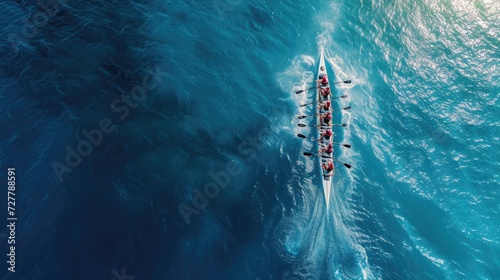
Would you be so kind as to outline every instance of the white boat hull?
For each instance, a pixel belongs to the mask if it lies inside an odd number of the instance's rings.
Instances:
[[[333,176],[335,171],[330,172],[329,176],[325,176],[325,171],[322,166],[323,163],[327,163],[333,160],[327,158],[319,157],[319,168],[321,172],[322,184],[325,200],[327,211],[329,207],[330,194],[332,186]],[[323,48],[321,50],[318,71],[317,79],[321,79],[322,76],[326,74],[328,78],[326,67],[325,64]],[[329,140],[322,139],[324,140],[320,143],[318,143],[318,150],[319,150],[325,147],[330,143],[333,143],[334,136],[332,135]],[[318,140],[326,129],[321,127],[322,123],[321,122],[320,116],[317,117],[318,131]],[[319,87],[316,94],[317,98],[317,101],[323,100],[326,101],[331,101],[331,94],[327,99],[323,99]],[[321,109],[316,109],[316,114],[322,112]],[[318,81],[317,86],[322,86]]]

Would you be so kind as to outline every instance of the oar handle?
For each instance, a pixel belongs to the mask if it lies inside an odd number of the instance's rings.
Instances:
[[[302,107],[310,105],[317,103],[321,103],[327,100],[320,100],[320,101],[309,103],[303,104],[299,106]],[[347,95],[343,95],[341,96],[334,97],[330,98],[333,100],[334,99],[342,98],[346,98],[349,96]]]
[[[324,125],[320,125],[312,124],[314,125],[310,125],[309,126],[313,127],[330,128],[333,126],[340,126],[345,127],[348,125],[346,124],[336,124]],[[300,127],[307,127],[308,125],[299,123],[297,125]]]
[[[300,90],[296,91],[296,94],[302,93],[302,92],[317,88],[321,87],[320,86],[316,86],[314,87],[302,90]],[[349,84],[351,83],[351,80],[344,80],[346,81],[342,81],[333,83],[334,84],[344,83]]]
[[[303,155],[306,156],[310,157],[311,156],[319,156],[323,158],[329,158],[339,162],[343,164],[345,167],[350,168],[352,167],[352,165],[345,163],[341,161],[336,158],[325,156],[317,154],[310,153],[308,152],[304,152]]]

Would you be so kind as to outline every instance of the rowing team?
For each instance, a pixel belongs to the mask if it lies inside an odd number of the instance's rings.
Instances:
[[[321,143],[324,139],[330,143],[324,148],[318,150],[318,153],[331,158],[333,151],[333,146],[329,139],[334,135],[331,129],[330,121],[332,120],[331,109],[331,103],[328,99],[331,94],[330,88],[328,85],[328,79],[326,75],[325,75],[320,79],[316,82],[320,82],[323,87],[319,88],[320,93],[324,100],[319,104],[318,109],[320,113],[320,121],[322,126],[330,127],[323,132],[321,136],[317,141]],[[332,160],[330,160],[326,163],[322,163],[322,167],[327,173],[331,173],[334,169],[334,165]],[[323,111],[323,114],[320,112]]]

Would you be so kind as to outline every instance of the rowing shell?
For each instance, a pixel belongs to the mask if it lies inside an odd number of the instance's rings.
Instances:
[[[323,190],[327,209],[328,211],[329,205],[330,195],[333,177],[335,169],[327,175],[324,169],[323,170],[322,164],[329,164],[327,163],[333,160],[328,158],[319,157],[319,166],[321,173]],[[325,65],[324,54],[323,49],[321,49],[317,80],[321,79],[325,75],[327,75],[327,71]],[[320,106],[320,109],[316,109],[318,115],[317,119],[318,129],[318,139],[320,139],[322,134],[328,128],[320,126],[322,125],[320,117],[320,113],[324,113]],[[317,101],[323,100],[324,102],[331,101],[330,98],[331,95],[328,96],[328,99],[324,99],[321,94],[320,88],[324,88],[328,86],[321,85],[321,81],[317,83],[318,88],[316,96],[317,96]],[[318,150],[325,148],[329,143],[333,145],[333,134],[329,140],[324,139],[318,143]]]

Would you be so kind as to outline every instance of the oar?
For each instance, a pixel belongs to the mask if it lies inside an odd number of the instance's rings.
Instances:
[[[316,127],[320,126],[323,127],[338,126],[346,127],[348,125],[346,124],[332,124],[328,126],[324,125],[308,125],[299,123],[298,126],[301,127],[305,127],[309,126],[314,127],[312,126]]]
[[[307,117],[322,115],[320,114],[313,114],[315,115],[299,116],[298,115],[298,119],[303,119]],[[351,109],[351,106],[347,106],[347,107],[342,108],[330,111],[333,112],[340,110],[347,110]]]
[[[314,102],[300,105],[300,107],[302,107],[310,105],[317,103],[324,102],[322,101],[316,101],[318,102]],[[349,96],[347,95],[341,95],[343,96],[339,96],[331,98],[332,100],[334,99],[341,98],[345,98]]]
[[[298,137],[308,139],[314,140],[318,140],[320,139],[309,137],[308,137],[302,134],[297,134]],[[345,147],[347,148],[351,148],[351,145],[350,144],[346,144],[333,142],[332,144],[336,145],[340,145]]]
[[[302,93],[302,92],[317,88],[322,87],[320,86],[322,85],[318,86],[302,90],[296,91],[296,94]],[[343,81],[332,83],[335,84],[343,83],[350,84],[351,82],[351,80],[345,80],[347,81]]]
[[[308,152],[304,152],[303,155],[306,156],[310,157],[313,156],[318,156],[323,158],[327,158],[331,159],[332,157],[325,156],[323,155],[310,153]]]
[[[311,156],[319,156],[323,158],[328,158],[332,159],[331,157],[329,157],[317,154],[307,153],[309,152],[307,152],[302,153],[306,156],[310,157]],[[333,160],[335,160],[343,164],[345,167],[349,168],[353,167],[351,165],[346,163],[342,162],[339,160],[335,158],[333,158]]]
[[[339,145],[349,148],[351,148],[351,145],[350,144],[346,144],[342,143],[332,142],[333,145]],[[314,140],[318,140],[320,139],[304,136],[306,135],[301,134],[297,134],[298,137],[308,139]]]

